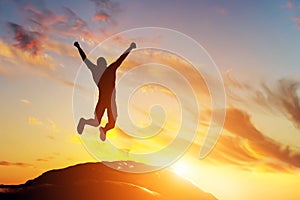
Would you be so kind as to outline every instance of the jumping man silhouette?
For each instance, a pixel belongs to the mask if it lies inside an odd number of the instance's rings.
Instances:
[[[116,98],[115,93],[115,87],[116,71],[118,68],[129,54],[132,49],[136,48],[136,43],[132,42],[129,48],[114,62],[107,67],[106,60],[102,57],[97,58],[97,65],[93,64],[86,56],[86,55],[80,46],[78,42],[75,42],[74,45],[78,50],[81,57],[83,61],[91,71],[93,79],[97,86],[99,91],[98,101],[95,110],[95,114],[94,118],[88,119],[80,118],[77,128],[77,133],[82,134],[85,124],[96,127],[100,125],[102,117],[104,113],[105,109],[107,109],[108,123],[103,127],[99,127],[100,133],[100,139],[105,142],[106,136],[106,132],[113,128],[114,128],[117,116],[117,111],[115,99]]]

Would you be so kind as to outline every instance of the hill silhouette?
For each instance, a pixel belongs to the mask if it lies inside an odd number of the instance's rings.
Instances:
[[[102,163],[88,163],[84,164],[80,164],[62,169],[48,171],[36,178],[28,181],[24,184],[12,186],[0,185],[0,200],[28,199],[33,200],[41,199],[46,200],[58,200],[62,199],[81,200],[86,200],[102,199],[109,200],[113,199],[150,200],[175,200],[180,199],[215,200],[216,198],[210,194],[203,191],[185,179],[180,177],[168,169],[150,173],[136,174],[121,172],[106,166]],[[136,168],[137,167],[146,167],[145,165],[129,161],[119,161],[111,163],[120,167]]]

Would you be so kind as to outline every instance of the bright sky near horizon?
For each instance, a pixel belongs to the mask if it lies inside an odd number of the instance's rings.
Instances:
[[[223,200],[240,199],[300,199],[300,193],[298,187],[300,183],[300,100],[299,50],[300,42],[300,1],[295,0],[259,1],[226,0],[214,1],[175,1],[91,0],[83,1],[13,0],[0,0],[0,85],[1,89],[0,166],[0,184],[20,184],[48,170],[95,160],[84,147],[76,131],[76,125],[73,119],[72,96],[76,74],[82,63],[79,54],[73,46],[73,41],[78,40],[88,54],[101,41],[117,33],[134,28],[147,27],[162,27],[176,30],[189,36],[202,45],[212,57],[218,67],[223,78],[227,97],[226,117],[223,131],[218,143],[209,156],[202,160],[198,159],[200,146],[204,136],[200,134],[207,129],[207,118],[209,111],[201,113],[202,126],[194,143],[187,153],[173,166],[176,172],[191,180],[204,190]],[[149,145],[155,148],[167,143],[172,137],[172,130],[177,128],[175,119],[171,118],[164,124],[168,127],[163,137],[151,143],[124,143],[126,136],[116,128],[108,137],[117,145],[135,151],[147,151]],[[135,104],[139,108],[164,98],[168,102],[163,102],[170,111],[170,117],[177,113],[176,101],[160,88],[144,88],[136,97],[142,104]],[[189,65],[171,57],[164,58],[163,63],[172,65],[187,76],[193,87],[204,92],[198,97],[203,99],[204,106],[209,103],[208,93],[203,81],[196,79],[182,67]],[[153,54],[149,51],[137,51],[131,55],[118,72],[118,78],[134,63],[143,62],[139,58],[146,53],[155,61],[162,61],[163,53]],[[142,119],[139,125],[149,122],[148,116],[135,112],[131,117],[137,120]],[[120,54],[132,38],[120,38],[121,48],[111,55]],[[163,92],[154,98],[152,93],[158,90]],[[143,38],[136,38],[138,47],[143,42]],[[108,62],[114,61],[115,57],[108,54]],[[92,92],[82,90],[91,97],[96,97]],[[156,40],[151,42],[160,44],[161,40],[158,36]],[[116,158],[108,153],[107,160]],[[95,61],[97,55],[91,55],[91,60]],[[118,155],[118,159],[124,159],[123,155]],[[87,110],[88,115],[93,113]],[[141,73],[136,78],[142,77]]]

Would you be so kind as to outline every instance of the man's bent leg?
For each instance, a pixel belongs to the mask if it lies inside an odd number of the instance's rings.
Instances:
[[[116,103],[114,97],[111,102],[107,108],[107,110],[108,122],[104,128],[104,131],[105,133],[111,129],[113,129],[115,126],[117,115]]]
[[[80,118],[79,122],[77,126],[77,131],[79,134],[83,134],[81,133],[83,132],[86,120],[84,118]]]
[[[105,104],[103,103],[105,102],[101,102],[99,98],[95,111],[95,119],[93,120],[96,120],[98,123],[97,127],[98,126],[99,126],[101,122],[101,120],[103,116],[104,112],[106,108]],[[94,123],[94,121],[93,121],[90,122]]]
[[[100,124],[97,118],[96,113],[94,118],[87,119],[87,120],[83,118],[80,118],[77,128],[77,132],[80,134],[82,134],[83,131],[86,124],[91,126],[98,127]]]
[[[96,114],[95,117],[90,119],[85,120],[85,124],[87,124],[91,126],[97,127],[101,124],[98,122],[97,116],[96,118]]]
[[[97,104],[95,114],[95,118],[98,122],[100,125],[105,109],[106,109],[106,105],[104,101],[100,101],[100,99],[99,99]],[[106,138],[105,132],[104,132],[102,127],[100,127],[100,138],[103,142]]]

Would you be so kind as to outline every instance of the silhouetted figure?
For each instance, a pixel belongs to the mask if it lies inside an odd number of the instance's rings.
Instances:
[[[129,48],[114,62],[107,67],[106,60],[102,57],[97,58],[97,65],[93,64],[86,56],[85,52],[81,48],[78,42],[75,42],[74,45],[78,50],[83,61],[91,71],[94,80],[98,87],[99,93],[98,101],[95,110],[95,117],[90,119],[86,119],[82,118],[79,121],[77,128],[78,133],[82,134],[85,125],[87,124],[91,126],[97,127],[100,125],[102,117],[104,113],[105,109],[107,109],[108,122],[105,127],[100,127],[100,138],[103,142],[106,138],[106,132],[111,129],[114,128],[117,116],[117,112],[115,98],[115,87],[116,71],[121,64],[128,55],[132,49],[136,48],[136,43],[132,42]]]

